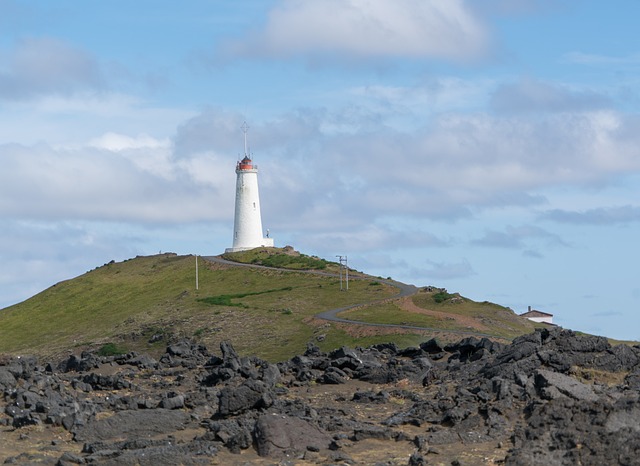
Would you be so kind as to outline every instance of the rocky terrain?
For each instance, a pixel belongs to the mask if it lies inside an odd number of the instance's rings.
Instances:
[[[556,327],[519,337],[507,346],[486,339],[466,338],[448,346],[431,339],[416,347],[401,350],[392,343],[357,349],[341,348],[325,354],[311,344],[305,353],[277,365],[252,357],[240,357],[230,344],[222,343],[218,354],[185,340],[172,343],[158,360],[136,353],[104,358],[88,352],[53,363],[29,357],[6,357],[0,360],[0,454],[5,464],[188,465],[265,464],[468,465],[493,464],[524,465],[580,464],[585,465],[640,464],[640,347],[612,346],[604,338],[580,335]]]

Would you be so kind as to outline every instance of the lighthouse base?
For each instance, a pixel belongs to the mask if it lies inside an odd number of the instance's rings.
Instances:
[[[229,253],[246,251],[261,247],[274,247],[274,238],[262,238],[261,244],[257,245],[245,246],[234,247],[225,249],[225,253]]]

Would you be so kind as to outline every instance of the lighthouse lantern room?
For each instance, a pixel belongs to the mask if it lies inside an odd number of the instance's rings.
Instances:
[[[247,136],[248,126],[245,121],[242,127],[244,134],[244,146],[245,151],[244,158],[236,163],[236,187],[233,244],[232,248],[227,248],[225,252],[235,252],[253,249],[259,247],[274,247],[274,239],[263,236],[257,176],[258,168],[253,162],[249,155],[247,144]]]

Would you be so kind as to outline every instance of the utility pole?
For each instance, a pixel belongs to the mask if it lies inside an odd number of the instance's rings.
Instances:
[[[200,289],[199,288],[198,271],[198,256],[196,253],[195,257],[196,261],[195,266],[195,274],[196,286],[196,290]]]
[[[344,261],[345,266],[346,284],[346,289],[348,292],[349,288],[349,271],[347,259],[347,257],[345,254]]]
[[[344,290],[343,285],[343,275],[342,271],[344,266],[345,272],[346,291],[348,291],[349,287],[348,280],[348,269],[347,256],[337,255],[335,256],[339,258],[339,262],[340,266],[339,268],[340,284],[340,290],[342,291]]]

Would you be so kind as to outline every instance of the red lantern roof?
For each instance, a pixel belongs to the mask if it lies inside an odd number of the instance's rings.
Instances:
[[[249,170],[253,169],[253,167],[252,160],[247,156],[245,156],[242,160],[238,162],[237,168],[241,170]]]

